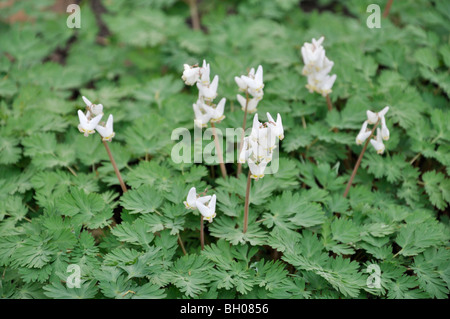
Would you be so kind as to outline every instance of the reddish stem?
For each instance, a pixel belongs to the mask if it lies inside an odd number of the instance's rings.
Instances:
[[[218,157],[219,162],[222,175],[223,179],[227,177],[227,173],[223,158],[222,151],[219,143],[217,134],[214,123],[212,122],[211,121],[211,126],[213,131],[214,139]]]
[[[201,250],[204,250],[204,226],[203,215],[201,215],[201,219],[200,232],[200,236]]]
[[[107,142],[102,140],[103,143],[107,152],[114,169],[115,173],[119,180],[120,185],[124,193],[127,192],[127,188],[121,176],[120,172],[114,159],[112,155],[111,151]]]
[[[347,195],[349,191],[352,184],[354,178],[362,160],[363,156],[372,137],[375,131],[375,130],[379,123],[379,119],[374,126],[371,132],[371,134],[367,140],[359,156],[354,168],[351,176],[346,187],[343,197],[345,198]]]

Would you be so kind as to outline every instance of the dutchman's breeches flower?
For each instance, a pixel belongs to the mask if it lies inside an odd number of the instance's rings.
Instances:
[[[186,208],[194,210],[197,209],[197,204],[200,203],[204,204],[204,203],[208,202],[211,198],[211,196],[205,196],[201,197],[197,194],[196,189],[195,187],[192,187],[189,192],[187,197],[186,201],[183,202]]]
[[[108,141],[110,142],[115,135],[115,133],[113,130],[113,116],[114,115],[110,114],[107,121],[105,126],[103,126],[97,125],[95,129],[96,129],[98,133],[102,136],[102,140],[104,141]]]
[[[307,82],[306,88],[311,92],[317,92],[325,97],[332,92],[332,88],[336,79],[336,74],[330,76],[329,74],[335,62],[329,60],[325,55],[325,51],[322,45],[324,38],[323,36],[318,40],[312,39],[312,43],[305,43],[301,49],[301,53],[305,64],[301,74],[307,76]]]
[[[216,196],[214,193],[211,198],[207,206],[202,202],[201,203],[198,199],[196,204],[199,211],[203,217],[203,219],[208,221],[211,223],[216,216]]]
[[[377,133],[375,139],[371,139],[370,142],[375,149],[378,154],[383,154],[385,149],[385,145],[383,144],[383,140],[388,140],[390,136],[389,130],[387,127],[385,117],[386,113],[390,110],[388,105],[379,112],[373,112],[369,110],[366,111],[367,119],[362,125],[361,129],[356,138],[356,144],[360,145],[365,141],[371,136],[373,130],[367,130],[367,124],[375,124],[381,121],[381,129],[377,126]]]
[[[380,128],[377,128],[377,132],[376,139],[371,139],[370,141],[372,145],[375,149],[378,155],[379,154],[383,154],[385,149],[385,147],[383,143],[383,140],[381,136],[381,132]]]
[[[79,131],[83,133],[86,137],[90,135],[95,133],[95,129],[98,124],[102,118],[103,114],[100,114],[95,117],[91,119],[91,116],[89,111],[85,114],[80,110],[78,110],[78,115],[80,123],[78,126]]]

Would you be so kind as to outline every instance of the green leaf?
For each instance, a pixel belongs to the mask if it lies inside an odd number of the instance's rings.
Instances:
[[[45,295],[51,298],[60,299],[90,299],[95,297],[97,293],[98,289],[96,285],[96,281],[91,280],[93,281],[89,281],[81,283],[80,288],[69,288],[64,285],[60,282],[54,282],[49,285],[43,287]]]
[[[425,190],[429,196],[431,203],[439,209],[441,210],[445,209],[450,201],[450,179],[446,178],[443,174],[435,171],[430,171],[423,174],[422,178],[425,184]]]
[[[91,229],[99,228],[107,225],[112,221],[108,220],[112,217],[112,209],[108,206],[100,195],[93,193],[86,194],[83,190],[74,187],[70,187],[70,192],[58,199],[56,203],[56,207],[61,215],[72,217],[74,222],[86,225]]]
[[[171,270],[171,281],[178,289],[188,297],[194,297],[206,291],[207,289],[207,284],[210,283],[211,279],[210,271],[212,267],[211,263],[203,256],[187,255],[177,259],[174,263],[173,267]]]
[[[132,214],[145,214],[155,212],[159,208],[163,201],[163,198],[152,186],[148,185],[149,186],[144,186],[129,191],[124,194],[121,199],[121,203],[125,209],[126,209]]]
[[[21,157],[21,155],[22,151],[20,147],[18,147],[19,141],[18,139],[10,137],[2,136],[0,136],[0,164],[9,164],[16,163]]]

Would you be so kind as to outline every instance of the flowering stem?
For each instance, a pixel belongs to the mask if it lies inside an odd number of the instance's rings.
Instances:
[[[222,152],[220,146],[217,134],[214,123],[212,122],[211,121],[212,132],[213,130],[214,139],[216,147],[218,158],[222,175],[223,179],[227,177],[227,173],[223,158]]]
[[[245,128],[246,128],[247,110],[249,99],[249,95],[247,90],[246,93],[246,103],[244,112],[244,116],[242,130],[243,128],[241,139],[239,148],[239,152],[238,157],[242,150]],[[239,163],[238,162],[236,178],[237,176],[238,178],[242,171],[242,163]]]
[[[127,188],[121,176],[120,172],[114,159],[111,152],[108,144],[106,141],[102,141],[104,145],[109,157],[112,164],[117,177],[118,177],[119,181],[120,184],[123,191],[123,192],[127,192]]]
[[[351,176],[347,185],[343,196],[344,198],[346,197],[348,193],[354,178],[359,167],[363,156],[372,137],[374,133],[376,128],[378,125],[380,120],[378,120],[374,126],[371,132],[371,134],[366,141],[366,142],[362,150],[356,163]]]
[[[186,254],[187,256],[187,252],[186,251],[180,235],[178,232],[177,237],[178,235],[178,241],[182,250],[185,256]]]
[[[201,29],[200,24],[199,14],[198,13],[197,0],[188,0],[190,11],[191,18],[192,24],[192,28],[195,30],[199,30]]]
[[[247,182],[246,194],[245,198],[244,217],[244,222],[243,233],[246,233],[248,226],[248,222],[249,206],[249,202],[251,183],[251,171],[249,170]]]
[[[386,18],[388,15],[393,2],[393,0],[388,0],[387,4],[383,13],[383,18]]]
[[[200,236],[201,250],[204,250],[204,226],[203,215],[201,215],[200,230]]]
[[[333,110],[332,109],[332,103],[330,98],[328,94],[326,96],[327,106],[329,111]]]

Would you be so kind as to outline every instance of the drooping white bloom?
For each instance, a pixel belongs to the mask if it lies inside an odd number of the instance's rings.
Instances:
[[[206,86],[210,85],[210,66],[209,62],[207,65],[206,60],[203,60],[203,64],[201,69],[200,72],[201,73],[200,80],[202,85]]]
[[[211,198],[212,197],[208,195],[208,196],[199,197],[196,191],[196,189],[197,188],[193,187],[189,190],[186,201],[183,202],[186,208],[189,209],[193,209],[191,210],[197,209],[197,204],[200,203],[204,204],[204,203],[208,202]]]
[[[281,140],[285,139],[284,138],[284,131],[281,117],[279,113],[277,113],[277,118],[276,123],[270,114],[271,113],[267,112],[267,117],[269,121],[269,126],[272,130],[273,134],[279,138]]]
[[[113,116],[114,115],[110,114],[107,121],[105,126],[97,125],[95,128],[100,135],[102,136],[102,140],[105,141],[111,141],[114,136],[115,136],[115,132],[113,130]]]
[[[259,65],[256,72],[254,68],[251,68],[248,75],[243,75],[239,77],[234,78],[239,88],[239,90],[248,93],[253,98],[249,98],[247,108],[247,112],[251,113],[256,112],[256,108],[258,104],[258,102],[262,99],[264,94],[263,90],[264,86],[263,79],[263,66]],[[243,111],[245,111],[245,107],[247,103],[247,99],[241,96],[242,95],[237,95],[237,99],[240,104]]]
[[[326,96],[332,92],[332,87],[336,79],[336,75],[328,75],[334,64],[334,62],[328,59],[325,54],[325,50],[322,45],[324,38],[323,36],[317,41],[314,37],[311,43],[304,43],[301,49],[301,53],[305,64],[301,74],[307,76],[308,83],[306,86],[311,93],[314,92],[320,93],[321,95]]]
[[[385,146],[384,146],[380,128],[377,128],[377,132],[376,139],[371,139],[370,142],[377,152],[377,154],[383,154],[384,150],[385,150]]]
[[[82,98],[86,105],[89,111],[95,116],[102,114],[103,114],[103,105],[101,104],[95,105],[97,104],[93,104],[84,96],[82,96]]]
[[[371,134],[371,131],[369,130],[367,130],[368,121],[364,121],[363,125],[362,125],[361,129],[356,138],[356,143],[357,145],[361,145]]]
[[[335,81],[337,76],[335,74],[331,76],[327,74],[325,74],[314,73],[307,77],[308,83],[306,86],[310,93],[316,92],[321,94],[324,97],[332,92],[332,90],[331,89]]]
[[[250,113],[255,113],[257,110],[257,106],[261,98],[257,97],[255,98],[249,98],[247,108],[247,112]],[[241,106],[241,108],[244,112],[247,102],[246,98],[238,94],[237,95],[237,99]]]
[[[264,88],[263,77],[263,69],[261,65],[259,65],[256,72],[253,77],[251,73],[249,73],[249,76],[241,76],[241,79],[244,81],[248,88],[249,93],[253,95],[254,96],[260,96],[262,92],[263,86]]]
[[[181,78],[182,78],[186,85],[190,85],[191,86],[195,84],[199,80],[200,76],[200,68],[196,66],[191,66],[187,64],[184,64],[184,70]]]
[[[240,91],[244,91],[244,92],[246,91],[248,87],[245,81],[240,77],[235,76],[235,81],[238,86]]]
[[[203,217],[203,219],[208,221],[211,223],[216,216],[216,196],[214,193],[211,198],[207,206],[202,202],[198,200],[197,199],[196,205],[198,209]]]
[[[377,113],[375,113],[369,110],[366,111],[367,116],[367,120],[369,124],[374,124],[378,121],[378,117]]]
[[[276,138],[283,138],[284,133],[281,120],[281,116],[277,114],[277,121],[275,122],[269,113],[268,116],[269,122],[263,123],[259,122],[257,113],[253,119],[253,124],[250,136],[245,138],[238,161],[241,163],[247,161],[251,172],[250,177],[256,180],[264,177],[264,173],[267,166],[272,160],[273,155],[273,151],[276,146]]]
[[[215,75],[212,82],[208,85],[205,85],[199,82],[197,82],[197,87],[199,91],[199,95],[206,101],[210,102],[211,101],[217,97],[217,91],[218,87],[219,77],[218,75]]]
[[[369,110],[366,111],[367,116],[367,120],[369,123],[370,124],[375,124],[377,121],[382,119],[386,114],[389,110],[389,106],[384,107],[381,111],[376,113]]]
[[[384,117],[389,110],[389,106],[384,107],[379,113],[378,111],[378,115],[380,118]]]
[[[215,108],[211,106],[209,106],[205,104],[204,107],[208,109],[207,111],[210,115],[210,121],[214,123],[217,122],[219,122],[225,118],[224,114],[224,110],[226,99],[227,98],[222,98]]]
[[[198,100],[197,102],[193,104],[193,108],[195,116],[194,123],[197,127],[201,128],[206,127],[211,118],[210,108],[205,105],[205,104],[200,101],[202,100]]]
[[[264,177],[264,172],[266,167],[268,163],[266,160],[259,161],[259,162],[257,165],[250,157],[247,162],[248,162],[249,168],[251,172],[251,173],[250,177],[256,180],[257,180]]]
[[[239,153],[238,163],[245,163],[248,158],[252,155],[253,149],[249,143],[249,137],[247,137],[243,139],[243,143],[240,154]]]
[[[86,137],[91,134],[95,134],[95,129],[98,124],[102,118],[103,114],[99,114],[93,118],[92,119],[89,111],[85,114],[80,110],[78,110],[78,115],[80,123],[78,126],[79,131],[83,133]]]
[[[307,66],[313,66],[317,64],[323,59],[325,55],[325,51],[322,46],[323,40],[324,42],[324,37],[322,36],[318,41],[314,38],[312,39],[312,43],[304,43],[303,47],[301,49],[301,53],[306,67]]]

